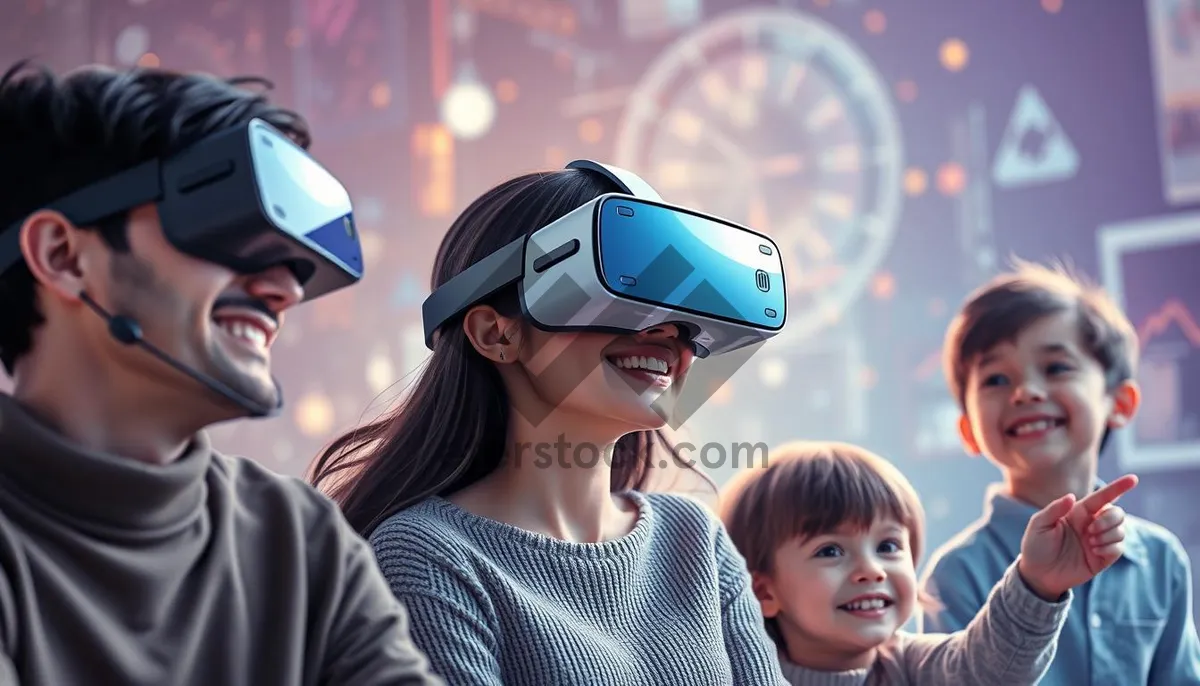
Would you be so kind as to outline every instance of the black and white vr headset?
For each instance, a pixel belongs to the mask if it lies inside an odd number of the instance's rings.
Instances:
[[[778,247],[769,237],[730,221],[664,202],[649,184],[629,171],[588,160],[576,160],[566,166],[602,174],[623,191],[602,195],[546,226],[503,247],[445,283],[428,297],[422,307],[426,345],[432,349],[437,331],[473,306],[516,283],[524,316],[539,329],[552,332],[587,331],[633,334],[658,326],[676,324],[699,358],[722,354],[768,340],[782,330],[788,314],[783,264]]]
[[[362,278],[364,262],[349,195],[339,180],[280,131],[261,120],[254,119],[208,137],[169,157],[149,160],[73,192],[43,207],[56,210],[77,226],[91,226],[114,215],[147,204],[155,205],[166,240],[181,252],[244,274],[253,274],[281,264],[289,268],[303,287],[305,302],[357,283]],[[276,415],[284,404],[281,390],[275,405],[267,407],[218,380],[183,363],[143,338],[140,323],[126,314],[108,311],[84,292],[80,299],[108,322],[110,335],[123,344],[138,346],[259,418]],[[24,217],[0,231],[0,275],[24,260],[19,238]]]
[[[150,160],[106,178],[50,203],[46,208],[57,210],[77,226],[89,226],[111,216],[150,202],[156,206],[166,239],[181,252],[244,273],[255,273],[282,263],[291,268],[304,288],[304,300],[311,300],[359,281],[363,274],[363,258],[347,190],[334,176],[285,135],[262,120],[257,119],[217,133],[167,158]],[[18,237],[23,218],[0,233],[0,274],[23,260]]]

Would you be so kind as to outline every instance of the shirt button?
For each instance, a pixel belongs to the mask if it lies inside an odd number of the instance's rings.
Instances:
[[[1102,620],[1099,614],[1093,613],[1090,618],[1090,623],[1091,627],[1095,629],[1099,629],[1102,624]]]

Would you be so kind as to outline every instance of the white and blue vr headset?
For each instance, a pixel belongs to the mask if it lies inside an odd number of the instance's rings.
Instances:
[[[778,247],[769,237],[731,221],[665,203],[649,184],[629,171],[588,160],[576,160],[566,167],[600,173],[618,186],[623,192],[604,194],[546,226],[503,247],[445,283],[427,298],[422,307],[426,345],[432,350],[437,330],[475,305],[516,283],[523,314],[535,327],[548,332],[588,331],[632,334],[658,326],[675,324],[699,358],[722,354],[768,340],[782,330],[788,314],[783,265]]]

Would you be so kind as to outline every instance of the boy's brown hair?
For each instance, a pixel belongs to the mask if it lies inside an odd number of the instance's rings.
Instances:
[[[974,363],[998,344],[1011,342],[1031,325],[1047,316],[1068,312],[1076,315],[1085,352],[1093,357],[1104,369],[1109,392],[1134,377],[1139,353],[1139,342],[1134,328],[1124,313],[1104,290],[1062,264],[1048,266],[1015,259],[1013,269],[996,277],[969,295],[948,328],[943,345],[943,369],[950,391],[964,414],[967,378]],[[1106,430],[1101,447],[1107,442],[1108,434]]]
[[[877,518],[891,516],[908,528],[910,553],[915,567],[920,557],[924,534],[924,511],[915,489],[897,468],[885,459],[859,446],[835,442],[791,442],[771,451],[769,465],[763,469],[749,469],[735,476],[721,491],[719,514],[736,548],[745,559],[750,572],[768,574],[773,572],[776,550],[797,536],[803,540],[834,531],[845,525],[868,528]],[[781,640],[773,620],[766,620],[768,631],[777,643]]]

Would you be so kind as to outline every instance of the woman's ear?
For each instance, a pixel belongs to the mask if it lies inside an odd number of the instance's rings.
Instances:
[[[516,321],[500,314],[492,307],[487,305],[479,305],[470,309],[465,316],[463,322],[464,333],[476,351],[486,358],[499,363],[510,363],[517,358],[514,332],[520,331]]]

